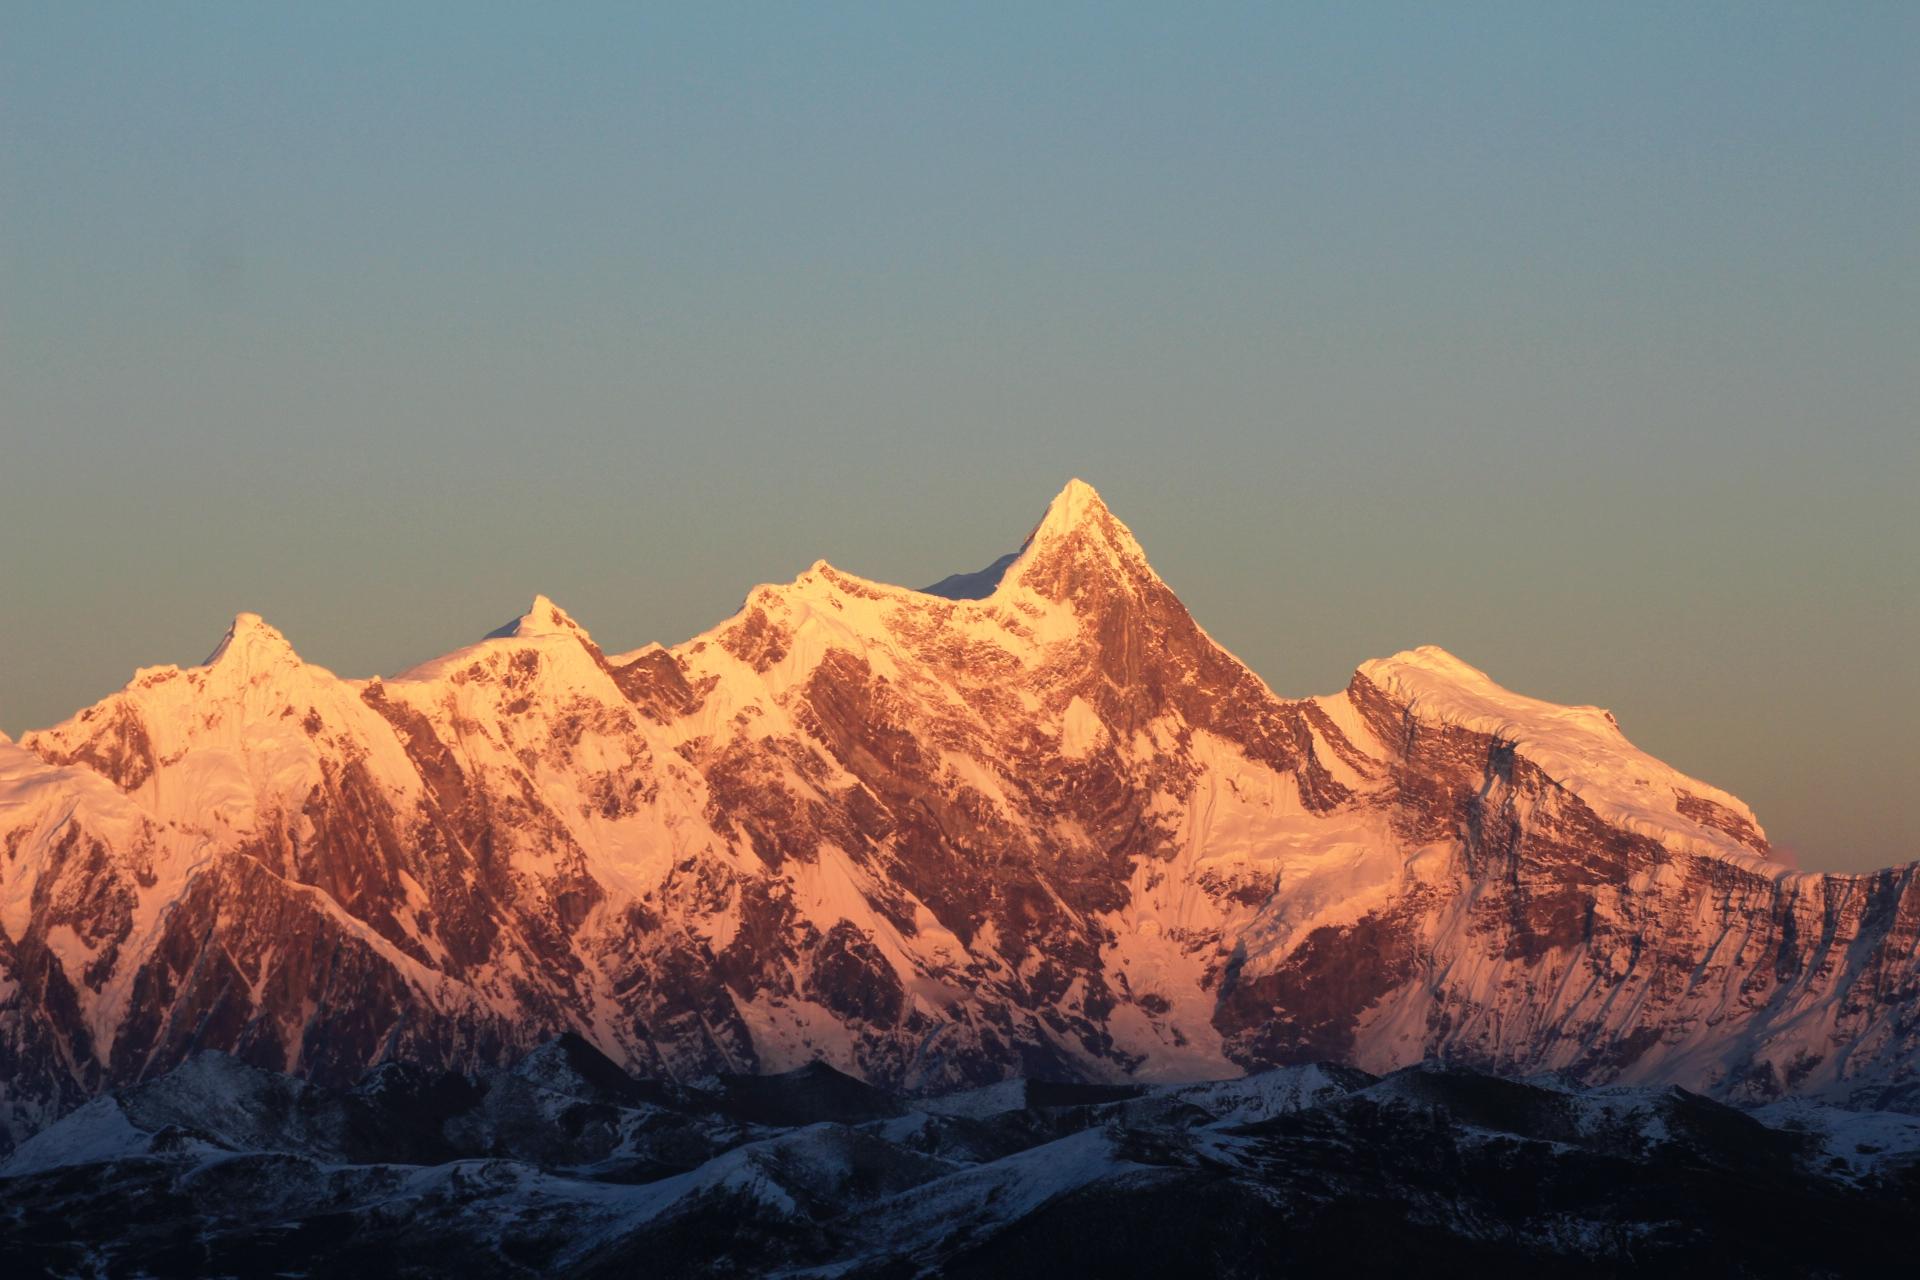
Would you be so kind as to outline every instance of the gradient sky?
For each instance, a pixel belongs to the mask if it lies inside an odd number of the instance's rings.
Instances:
[[[1523,693],[1610,706],[1637,744],[1751,801],[1772,835],[1810,868],[1861,868],[1920,856],[1920,537],[1920,4],[825,7],[163,6],[2,3],[0,33],[0,726],[13,734],[59,720],[152,662],[200,660],[238,609],[262,611],[311,659],[351,675],[391,672],[477,637],[546,591],[613,650],[685,638],[730,614],[754,582],[789,579],[818,556],[869,577],[918,586],[1011,549],[1069,475],[1095,483],[1205,626],[1285,694],[1335,691],[1361,659],[1438,642]]]

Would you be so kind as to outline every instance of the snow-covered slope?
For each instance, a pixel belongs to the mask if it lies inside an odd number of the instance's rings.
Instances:
[[[931,1089],[1017,1076],[1184,1081],[1325,1058],[1383,1070],[1437,1055],[1503,1070],[1689,1086],[1736,1098],[1798,1092],[1909,1096],[1920,1052],[1920,902],[1910,866],[1863,876],[1800,875],[1776,864],[1745,805],[1636,751],[1604,711],[1540,704],[1433,648],[1365,664],[1338,695],[1285,700],[1209,639],[1091,487],[1073,481],[1011,557],[924,593],[867,581],[820,562],[790,583],[755,588],[735,617],[684,644],[610,656],[550,600],[469,647],[385,680],[346,680],[304,662],[272,626],[243,614],[206,665],[142,669],[127,687],[61,725],[0,744],[0,1109],[16,1138],[107,1086],[146,1079],[209,1047],[325,1083],[394,1056],[462,1066],[505,1059],[558,1032],[575,1031],[636,1072],[685,1080],[792,1068],[817,1058],[889,1087]]]
[[[203,1053],[163,1078],[97,1098],[0,1161],[0,1261],[14,1274],[487,1275],[949,1276],[1402,1274],[1416,1255],[1424,1273],[1897,1274],[1911,1258],[1920,1122],[1901,1114],[1846,1111],[1798,1100],[1744,1113],[1678,1089],[1575,1088],[1562,1081],[1517,1082],[1428,1064],[1381,1079],[1344,1066],[1296,1066],[1203,1086],[1105,1086],[1013,1081],[942,1099],[901,1099],[819,1066],[775,1077],[734,1077],[708,1092],[636,1082],[578,1039],[560,1039],[511,1068],[463,1078],[390,1062],[351,1089],[328,1089]]]

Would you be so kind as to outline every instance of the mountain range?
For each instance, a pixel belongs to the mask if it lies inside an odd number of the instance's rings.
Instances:
[[[816,1063],[781,1074],[714,1076],[698,1087],[633,1078],[574,1034],[563,1034],[508,1067],[453,1074],[388,1060],[348,1087],[324,1087],[204,1051],[170,1072],[98,1097],[0,1159],[0,1270],[9,1275],[411,1277],[833,1276],[838,1278],[1305,1275],[1483,1277],[1496,1274],[1837,1277],[1901,1272],[1920,1222],[1920,1117],[1842,1110],[1797,1098],[1739,1110],[1678,1088],[1580,1087],[1557,1076],[1514,1081],[1429,1062],[1382,1077],[1334,1064],[1283,1067],[1201,1084],[1094,1084],[1017,1080],[929,1097],[902,1097]]]
[[[929,1095],[1019,1077],[1107,1085],[1169,1085],[1330,1061],[1380,1076],[1420,1063],[1601,1086],[1682,1087],[1720,1102],[1759,1104],[1788,1095],[1891,1110],[1920,1104],[1920,897],[1912,864],[1860,875],[1802,873],[1777,862],[1747,805],[1636,750],[1607,711],[1533,701],[1435,647],[1363,663],[1340,693],[1284,698],[1205,634],[1091,487],[1072,481],[1014,555],[917,592],[816,564],[790,583],[756,587],[733,618],[682,644],[611,655],[548,599],[477,643],[389,678],[346,679],[304,661],[265,620],[242,613],[204,665],[154,667],[60,725],[0,743],[0,1151],[104,1093],[156,1080],[207,1051],[323,1088],[349,1088],[383,1062],[480,1072],[570,1035],[633,1076],[685,1088],[821,1064],[897,1095]]]

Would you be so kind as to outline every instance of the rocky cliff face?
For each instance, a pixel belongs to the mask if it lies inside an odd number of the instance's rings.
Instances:
[[[205,666],[153,668],[65,724],[0,745],[0,1103],[15,1138],[105,1088],[151,1078],[203,1049],[332,1084],[387,1058],[476,1067],[573,1030],[638,1074],[686,1079],[785,1070],[819,1058],[889,1088],[921,1090],[1022,1074],[1097,1080],[1206,1078],[1329,1058],[1379,1072],[1436,1056],[1509,1073],[1562,1068],[1590,1081],[1677,1083],[1735,1100],[1799,1091],[1893,1103],[1912,1096],[1920,1052],[1920,900],[1911,866],[1856,877],[1794,873],[1773,862],[1745,805],[1636,751],[1604,711],[1533,702],[1434,648],[1365,664],[1336,696],[1284,700],[1205,635],[1089,486],[1073,482],[1015,557],[920,593],[816,565],[790,584],[757,588],[734,618],[684,645],[609,656],[548,600],[477,644],[388,680],[348,681],[301,661],[278,631],[244,614]]]

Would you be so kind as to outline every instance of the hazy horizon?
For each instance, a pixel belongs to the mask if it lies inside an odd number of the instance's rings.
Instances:
[[[1333,692],[1362,660],[1437,643],[1524,695],[1610,707],[1637,746],[1750,802],[1778,845],[1809,869],[1863,869],[1918,858],[1919,566],[1920,391],[1920,9],[1897,5],[1356,8],[739,9],[650,14],[589,6],[532,15],[459,6],[137,9],[0,5],[0,730],[44,728],[117,689],[138,665],[199,662],[237,611],[260,611],[310,660],[349,676],[391,673],[474,640],[546,593],[613,651],[688,638],[724,619],[755,583],[788,580],[819,557],[865,577],[916,587],[1010,551],[1070,475],[1093,483],[1202,625],[1284,696]]]

